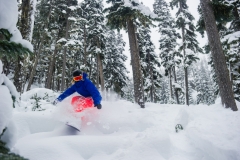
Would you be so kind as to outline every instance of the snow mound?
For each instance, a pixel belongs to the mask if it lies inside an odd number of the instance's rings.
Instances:
[[[44,88],[34,88],[29,91],[25,92],[21,95],[21,99],[20,110],[29,111],[33,111],[37,110],[40,111],[53,108],[52,104],[51,103],[56,99],[59,94],[51,90]]]
[[[11,96],[11,95],[8,88],[6,86],[2,85],[0,85],[0,98],[1,96],[0,103],[0,134],[1,134],[4,128],[7,127],[10,122],[12,116],[13,108],[13,102]],[[1,73],[0,76],[1,78]]]

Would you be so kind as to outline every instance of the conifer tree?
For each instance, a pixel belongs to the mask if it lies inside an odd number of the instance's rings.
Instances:
[[[126,94],[123,87],[127,87],[127,81],[129,81],[127,74],[128,73],[124,63],[127,59],[127,57],[123,54],[125,43],[123,40],[121,33],[115,34],[115,32],[111,30],[109,30],[108,33],[106,45],[104,51],[105,53],[104,66],[105,87],[106,85],[107,90],[112,90],[117,93],[122,97],[126,96]]]
[[[211,3],[209,0],[201,0],[200,2],[203,15],[206,29],[213,59],[214,64],[214,68],[216,72],[217,80],[218,85],[222,102],[222,105],[226,107],[226,108],[230,108],[234,111],[237,111],[238,109],[235,102],[231,83],[229,77],[229,72],[226,65],[225,66],[226,62],[224,55],[218,31],[216,24],[216,21]]]
[[[193,62],[198,60],[199,58],[194,54],[191,53],[197,53],[202,52],[201,48],[198,45],[198,43],[196,39],[195,28],[195,27],[193,23],[194,17],[188,11],[188,7],[186,3],[186,0],[172,0],[170,3],[171,8],[176,7],[178,8],[176,15],[177,18],[176,23],[178,29],[181,29],[182,43],[181,47],[180,45],[180,50],[183,54],[183,58],[185,77],[185,104],[188,105],[189,105],[189,101],[188,84],[188,68]]]
[[[168,104],[169,102],[170,97],[169,94],[170,96],[169,91],[169,79],[165,76],[164,75],[161,79],[161,88],[159,91],[158,89],[159,99],[157,102],[159,102],[161,104]]]
[[[126,100],[130,101],[130,102],[134,103],[134,98],[135,100],[134,95],[134,86],[133,81],[134,80],[130,79],[126,81],[127,85],[123,88],[124,94],[123,98]]]
[[[223,3],[227,6],[231,8],[231,10],[230,12],[232,16],[232,21],[230,22],[230,26],[227,31],[226,31],[222,41],[223,41],[223,46],[227,62],[228,67],[230,72],[230,80],[233,86],[233,90],[235,99],[239,101],[240,101],[240,81],[239,83],[240,75],[240,32],[240,12],[239,7],[240,9],[240,4],[238,0],[225,0]]]
[[[177,44],[178,46],[177,41],[180,37],[180,36],[176,31],[175,25],[176,26],[174,19],[171,16],[169,9],[169,7],[165,1],[163,0],[155,0],[155,1],[154,5],[153,3],[154,13],[158,15],[159,19],[158,27],[159,27],[160,38],[159,43],[160,41],[160,46],[159,48],[160,52],[160,56],[162,63],[163,67],[165,67],[165,76],[169,76],[169,80],[170,96],[173,100],[173,89],[171,88],[174,88],[175,101],[179,104],[179,102],[178,89],[175,87],[177,83],[175,68],[180,62],[181,62],[179,58],[183,56],[176,50]],[[174,83],[172,82],[173,77],[174,79]]]
[[[143,83],[144,81],[144,87],[145,101],[156,102],[156,99],[159,99],[159,96],[158,98],[156,92],[160,87],[160,78],[163,76],[159,73],[160,63],[155,52],[155,47],[151,39],[150,32],[151,34],[150,27],[148,26],[141,26],[139,23],[138,36],[139,46],[141,65],[144,78]]]
[[[96,77],[93,78],[96,79],[96,83],[97,87],[101,84],[101,90],[104,91],[104,82],[103,67],[103,63],[104,55],[102,51],[103,50],[106,37],[105,38],[104,29],[105,24],[104,22],[103,7],[102,0],[84,0],[81,4],[81,8],[82,8],[84,13],[86,13],[86,17],[85,17],[88,22],[88,26],[87,28],[88,32],[88,36],[87,36],[89,43],[89,51],[95,58],[97,63],[97,67],[93,69],[96,70]],[[89,66],[92,67],[92,66],[93,65]],[[99,82],[100,79],[100,84]]]
[[[123,28],[127,30],[128,32],[130,48],[131,56],[131,61],[133,73],[134,87],[135,102],[139,104],[141,108],[145,108],[143,88],[143,80],[141,68],[140,64],[139,51],[138,44],[136,36],[136,27],[134,23],[134,20],[138,19],[141,23],[145,24],[151,24],[151,22],[150,15],[142,12],[144,7],[147,8],[143,5],[138,3],[140,2],[133,0],[129,1],[128,5],[125,5],[125,2],[120,0],[107,0],[107,3],[113,3],[110,7],[105,9],[105,12],[108,12],[107,17],[108,21],[107,24],[112,28],[118,29],[119,30]]]
[[[3,91],[5,91],[4,95],[5,96],[0,99],[1,104],[5,104],[0,106],[1,107],[1,111],[5,111],[4,114],[7,115],[8,119],[7,119],[3,116],[4,117],[0,117],[1,122],[0,129],[0,159],[3,160],[11,160],[15,159],[20,160],[24,160],[26,159],[22,157],[13,153],[10,153],[10,150],[2,140],[2,136],[4,135],[6,130],[8,129],[8,125],[11,119],[12,113],[11,115],[12,109],[12,107],[15,106],[14,104],[17,99],[18,102],[19,98],[19,94],[18,94],[16,89],[12,82],[2,73],[3,69],[2,67],[3,67],[2,61],[0,59],[0,90],[3,94]],[[12,96],[12,100],[10,104],[8,101],[9,99],[10,101]],[[6,101],[7,99],[7,103],[3,103],[3,101]],[[13,134],[12,132],[11,134]]]
[[[20,15],[19,24],[18,22],[19,29],[23,38],[29,41],[33,40],[32,39],[32,32],[33,28],[32,28],[34,21],[34,12],[36,1],[34,0],[23,0],[19,7],[20,13],[19,11]],[[21,92],[23,91],[23,86],[25,82],[24,82],[27,77],[26,78],[28,71],[27,73],[28,68],[27,68],[29,61],[26,53],[25,56],[18,56],[16,62],[15,61],[14,78],[14,83],[18,91]]]
[[[58,41],[64,42],[64,47],[62,53],[62,66],[61,83],[61,91],[64,91],[66,88],[66,83],[67,75],[66,77],[67,68],[67,64],[68,54],[67,56],[70,46],[72,45],[71,42],[72,42],[71,39],[72,37],[70,36],[71,26],[75,21],[76,20],[74,16],[77,4],[78,4],[78,1],[76,0],[60,0],[62,1],[58,1],[59,10],[60,9],[62,9],[66,11],[66,13],[63,17],[64,29],[62,37],[63,38]]]
[[[20,44],[13,42],[10,41],[10,39],[12,36],[12,34],[6,29],[0,28],[0,59],[4,59],[8,61],[10,61],[16,59],[17,59],[18,56],[21,56],[25,54],[32,54],[32,53],[28,48],[24,47]]]
[[[205,104],[209,105],[214,104],[216,97],[215,93],[214,95],[215,88],[214,90],[215,86],[213,79],[212,74],[210,70],[209,71],[207,65],[208,67],[207,61],[204,59],[203,59],[195,65],[191,67],[192,73],[192,89],[197,93],[195,98],[195,104]]]
[[[50,39],[51,39],[48,33],[49,29],[47,26],[50,25],[50,17],[54,16],[53,15],[53,1],[51,1],[41,0],[36,7],[35,20],[34,30],[33,35],[33,42],[35,45],[35,52],[33,66],[31,70],[28,83],[27,90],[30,90],[32,84],[34,80],[34,78],[38,64],[39,60],[43,58],[41,55],[42,51],[44,51],[43,46],[45,45],[46,49],[47,47],[46,42],[50,43]],[[44,86],[47,88],[49,88],[48,84]],[[47,74],[47,78],[48,80],[48,76],[50,81],[50,77]],[[51,66],[51,63],[48,65]]]
[[[240,58],[238,53],[240,52],[239,46],[240,44],[240,37],[237,33],[240,29],[240,21],[238,8],[240,4],[237,0],[212,0],[211,3],[213,11],[215,17],[218,30],[222,43],[226,60],[227,65],[230,73],[230,80],[233,86],[234,93],[235,99],[239,100],[240,94],[240,85],[238,81],[240,73],[240,67],[239,62],[238,64]],[[198,29],[203,35],[205,28],[205,24],[204,22],[202,10],[200,6],[199,7],[200,18],[198,21]],[[230,27],[227,27],[226,23],[230,23]],[[210,61],[210,64],[213,66],[212,62],[214,61]]]

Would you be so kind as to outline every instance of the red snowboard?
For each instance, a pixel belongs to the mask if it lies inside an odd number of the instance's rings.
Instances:
[[[71,101],[71,104],[74,108],[75,112],[82,112],[84,109],[93,107],[94,106],[93,99],[91,97],[75,96],[74,96]]]

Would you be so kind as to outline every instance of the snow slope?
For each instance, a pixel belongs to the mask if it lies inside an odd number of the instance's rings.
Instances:
[[[234,112],[229,109],[225,109],[218,103],[211,106],[200,105],[196,106],[166,105],[147,103],[145,109],[142,109],[135,104],[123,100],[111,101],[103,101],[103,107],[101,111],[93,108],[81,114],[78,118],[82,119],[81,126],[81,132],[78,132],[67,126],[61,120],[66,116],[67,112],[59,112],[63,106],[67,106],[68,100],[57,106],[48,105],[44,111],[15,111],[13,115],[13,121],[15,122],[16,130],[15,144],[12,147],[12,151],[21,155],[31,160],[95,160],[147,160],[197,160],[201,159],[206,160],[240,160],[240,112]],[[176,124],[181,124],[185,130],[174,131]],[[237,107],[240,108],[239,102]]]

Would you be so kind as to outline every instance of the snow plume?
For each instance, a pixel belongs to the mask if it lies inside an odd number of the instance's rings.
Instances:
[[[13,36],[11,37],[11,41],[13,42],[22,44],[23,46],[27,48],[31,51],[33,51],[33,47],[31,43],[23,39],[22,40],[22,36],[20,32],[17,28],[16,26],[18,19],[18,10],[17,1],[15,0],[1,0],[0,3],[0,28],[3,28],[8,30]]]
[[[152,18],[157,18],[157,15],[152,12],[149,7],[146,6],[142,4],[137,0],[124,0],[124,6],[127,7],[138,10],[144,15],[148,16]],[[134,5],[134,3],[137,4],[139,5]]]

